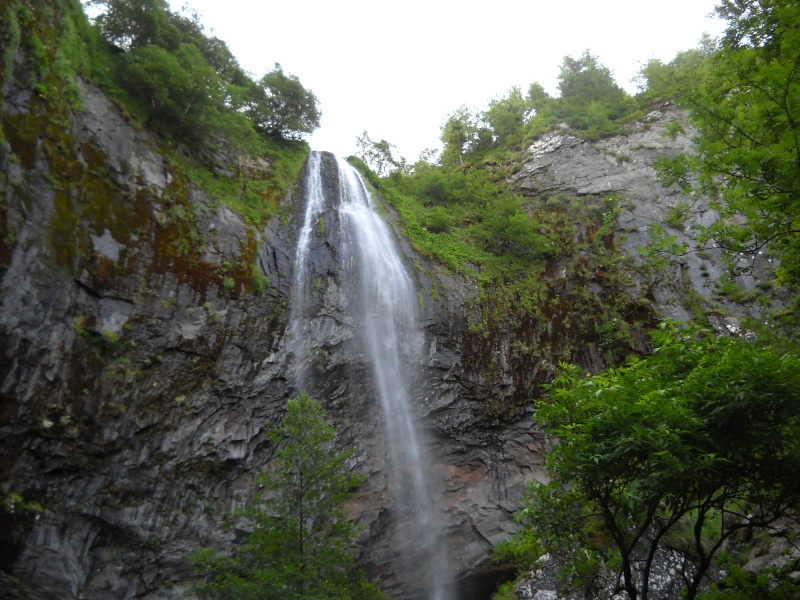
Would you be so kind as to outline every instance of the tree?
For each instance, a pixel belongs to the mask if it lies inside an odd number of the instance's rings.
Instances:
[[[539,226],[537,222],[527,214],[518,198],[511,195],[501,195],[491,206],[483,220],[483,228],[475,233],[489,251],[497,255],[507,254],[519,257],[526,256],[546,256],[552,253],[552,249],[548,247],[545,238],[538,233]]]
[[[597,57],[592,55],[587,49],[578,60],[565,55],[558,78],[558,85],[561,95],[558,105],[559,116],[572,126],[581,129],[588,129],[592,133],[603,133],[610,121],[623,115],[626,107],[627,93],[614,82],[611,71],[600,63]]]
[[[713,194],[717,199],[724,218],[706,230],[705,236],[733,252],[756,256],[766,247],[780,259],[779,280],[790,285],[800,285],[800,111],[800,4],[783,0],[727,0],[718,7],[717,13],[728,21],[728,26],[717,50],[706,60],[697,87],[674,86],[674,91],[681,104],[690,110],[692,123],[699,132],[697,154],[661,164],[665,183],[680,181],[688,191]]]
[[[205,581],[194,589],[200,597],[212,599],[316,599],[383,598],[376,587],[364,581],[363,574],[355,567],[354,544],[358,528],[346,518],[342,510],[343,503],[364,478],[350,472],[346,463],[353,453],[332,450],[337,433],[326,421],[326,415],[320,404],[303,393],[300,397],[289,401],[286,414],[280,426],[269,430],[268,439],[278,447],[269,470],[257,477],[255,482],[259,490],[251,504],[237,514],[252,522],[253,529],[233,557],[205,549],[193,554],[192,560]]]
[[[506,96],[498,100],[494,100],[489,103],[489,107],[485,114],[485,118],[492,130],[499,144],[503,144],[513,136],[517,135],[521,132],[530,109],[519,87],[514,86]]]
[[[130,89],[132,95],[140,100],[148,115],[148,119],[185,142],[195,142],[207,139],[219,126],[217,117],[225,97],[225,85],[193,44],[184,44],[172,53],[154,44],[130,50],[124,63],[124,71],[130,81],[137,82]]]
[[[491,131],[482,125],[479,116],[475,114],[466,106],[462,106],[449,116],[442,128],[440,138],[444,146],[441,158],[442,166],[446,167],[458,165],[466,172],[467,166],[464,160],[465,156],[477,150],[487,147],[491,142]]]
[[[86,5],[92,7],[99,7],[104,11],[95,18],[95,25],[103,37],[119,48],[126,51],[151,45],[166,46],[171,45],[176,46],[181,42],[174,36],[177,32],[171,22],[174,16],[170,11],[166,0],[89,0]]]
[[[387,175],[392,169],[396,169],[404,166],[406,161],[402,157],[398,160],[393,157],[393,149],[396,150],[395,146],[383,139],[378,142],[373,142],[365,130],[362,135],[357,138],[357,143],[358,151],[356,155],[371,169],[380,177]]]
[[[796,475],[800,466],[800,356],[782,353],[743,339],[723,337],[694,328],[680,328],[665,322],[653,336],[654,355],[591,377],[581,378],[576,367],[567,366],[549,388],[549,398],[537,404],[537,418],[556,441],[545,460],[553,482],[532,485],[520,519],[526,526],[524,533],[506,547],[506,555],[530,561],[546,551],[563,559],[568,579],[585,586],[624,590],[631,600],[647,600],[654,556],[666,540],[686,553],[682,574],[686,582],[686,598],[694,599],[716,553],[734,533],[768,527],[780,518],[792,515],[800,500],[800,483]],[[682,536],[685,546],[675,543]]]
[[[85,4],[103,10],[93,20],[98,32],[117,50],[114,54],[117,67],[114,71],[119,86],[127,91],[126,101],[133,102],[150,123],[186,146],[202,151],[225,143],[242,147],[253,146],[255,135],[252,125],[241,111],[245,92],[256,85],[241,68],[223,41],[206,35],[198,13],[186,9],[180,14],[171,12],[166,0],[91,0]]]
[[[319,127],[321,115],[316,96],[302,85],[296,76],[285,74],[280,64],[276,63],[275,68],[264,76],[252,90],[248,104],[247,112],[258,131],[282,137],[300,139],[303,134],[310,133]]]

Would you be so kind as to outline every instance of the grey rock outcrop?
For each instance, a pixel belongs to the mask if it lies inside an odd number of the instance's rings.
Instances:
[[[615,242],[618,249],[642,262],[639,252],[653,245],[655,239],[675,236],[671,246],[678,252],[672,256],[664,252],[664,267],[659,271],[633,277],[635,293],[649,298],[662,316],[680,320],[696,318],[696,308],[701,309],[717,329],[731,332],[739,330],[742,316],[761,318],[767,307],[774,309],[788,300],[782,291],[775,292],[770,283],[775,262],[766,251],[754,256],[741,255],[733,270],[725,261],[722,250],[712,242],[698,242],[701,230],[720,219],[707,197],[685,197],[678,185],[664,187],[659,181],[654,167],[658,159],[693,153],[695,132],[688,121],[686,113],[673,104],[665,103],[622,134],[592,143],[574,136],[567,129],[547,133],[530,146],[523,168],[510,179],[510,183],[524,194],[548,194],[565,193],[578,196],[614,196],[619,204]],[[668,128],[678,123],[684,131],[676,136],[668,136]],[[654,224],[663,231],[654,235]],[[721,284],[729,282],[727,290]]]
[[[61,190],[58,158],[41,142],[20,160],[24,142],[7,143],[0,154],[4,186],[4,219],[15,240],[6,247],[0,286],[0,332],[2,411],[0,415],[0,476],[7,508],[2,515],[4,596],[15,598],[179,598],[193,579],[188,553],[207,544],[230,550],[245,532],[223,528],[224,515],[249,499],[253,479],[273,454],[261,430],[281,415],[286,399],[298,393],[285,333],[302,186],[285,198],[285,222],[276,219],[260,232],[196,188],[160,154],[158,137],[133,127],[99,91],[80,82],[83,110],[69,114],[70,128],[60,143],[75,182],[69,188],[85,190],[85,198]],[[471,287],[419,258],[403,244],[419,286],[428,352],[412,388],[419,427],[430,432],[429,459],[436,485],[432,492],[452,555],[454,579],[488,565],[491,546],[513,532],[512,520],[525,482],[538,472],[540,437],[527,419],[506,428],[483,420],[481,399],[473,397],[461,378],[461,335],[465,328],[463,303]],[[356,449],[353,469],[370,476],[348,509],[365,527],[361,542],[363,564],[399,597],[413,596],[414,585],[404,579],[392,528],[381,420],[351,321],[340,310],[347,299],[335,275],[339,241],[333,215],[325,213],[328,234],[318,238],[312,253],[319,284],[311,393],[322,398],[341,432],[341,443]],[[253,265],[270,281],[262,295],[248,286]],[[3,111],[21,114],[35,109],[9,103],[7,94]]]
[[[58,133],[42,133],[47,115],[37,114],[30,92],[17,80],[3,85],[4,140],[0,144],[3,239],[0,243],[0,464],[0,594],[10,598],[182,598],[193,577],[188,552],[209,545],[231,550],[245,532],[223,528],[224,514],[249,500],[253,478],[272,457],[262,427],[280,418],[287,399],[299,392],[286,334],[295,245],[303,195],[302,182],[283,199],[284,215],[260,231],[211,199],[160,153],[158,136],[133,126],[104,95],[90,85],[77,84],[83,108],[58,117],[65,123]],[[528,374],[519,379],[506,359],[499,360],[494,380],[484,374],[489,365],[464,365],[469,353],[465,302],[475,294],[474,284],[426,261],[400,240],[418,290],[427,353],[417,366],[411,391],[418,425],[427,434],[432,502],[437,505],[456,580],[475,582],[485,572],[492,577],[491,547],[514,532],[512,518],[529,480],[542,477],[543,436],[524,413],[507,422],[486,413],[485,402],[490,395],[527,394]],[[405,575],[394,535],[381,419],[351,318],[341,309],[348,301],[336,274],[340,243],[334,214],[325,212],[312,251],[316,279],[311,394],[322,399],[341,432],[340,443],[355,449],[352,468],[369,476],[348,509],[365,527],[360,541],[363,564],[398,597],[414,597],[414,586]],[[668,121],[685,118],[672,106],[631,133],[591,145],[560,131],[533,144],[528,161],[512,183],[525,193],[618,194],[617,242],[626,252],[648,243],[650,223],[663,222],[680,200],[677,190],[660,188],[651,166],[657,157],[691,149],[689,139],[668,140],[660,135]],[[687,316],[684,297],[691,289],[710,299],[723,269],[713,248],[702,259],[697,252],[651,278],[636,279],[667,315]],[[674,234],[680,242],[697,245],[691,217]],[[261,294],[251,285],[252,268],[269,281]],[[698,201],[698,223],[716,216]],[[745,291],[758,287],[752,275],[740,275]],[[713,299],[722,309],[734,305],[723,297]],[[326,186],[337,186],[332,166]],[[389,207],[386,218],[398,222]]]

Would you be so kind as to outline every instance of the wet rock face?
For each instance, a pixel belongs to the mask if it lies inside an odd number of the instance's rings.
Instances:
[[[24,131],[0,151],[4,188],[4,223],[17,239],[2,266],[0,288],[0,486],[0,540],[4,594],[19,598],[176,596],[191,574],[186,553],[209,542],[234,539],[220,526],[222,516],[250,493],[250,480],[268,455],[260,428],[275,417],[287,388],[276,354],[282,332],[281,314],[290,268],[280,237],[254,257],[242,255],[261,235],[224,207],[216,207],[197,189],[181,186],[157,150],[157,139],[133,128],[101,93],[80,84],[84,111],[71,116],[71,127],[62,140],[45,140],[20,159]],[[244,260],[258,263],[274,284],[262,297],[249,293],[241,274]],[[68,167],[82,196],[66,193],[58,180],[58,166]],[[60,166],[46,144],[61,143],[69,163]],[[230,272],[233,286],[225,286],[220,271]],[[65,215],[75,219],[64,228]]]
[[[224,514],[249,500],[253,480],[272,456],[262,428],[280,417],[286,400],[300,393],[295,384],[299,364],[309,368],[308,393],[322,400],[340,431],[340,444],[356,449],[352,468],[369,476],[347,509],[365,527],[360,540],[363,565],[399,597],[414,597],[414,584],[405,573],[393,513],[382,417],[339,273],[342,238],[333,206],[327,207],[313,236],[313,339],[309,356],[294,357],[287,336],[297,232],[302,222],[303,182],[284,199],[287,217],[260,232],[223,206],[214,204],[159,155],[157,138],[131,126],[99,91],[80,83],[83,110],[70,115],[63,139],[53,140],[22,129],[39,116],[29,95],[9,84],[3,88],[4,129],[10,140],[0,144],[0,182],[3,186],[2,224],[9,233],[0,244],[0,496],[0,586],[10,598],[181,598],[194,576],[186,555],[202,545],[231,550],[245,532],[223,527]],[[467,582],[491,571],[490,548],[513,532],[512,518],[527,482],[540,477],[544,438],[525,415],[510,423],[487,417],[481,373],[465,369],[466,304],[475,287],[421,258],[397,235],[418,292],[424,350],[410,366],[409,379],[416,422],[426,441],[432,497],[449,552],[453,579]],[[663,190],[654,180],[652,162],[658,155],[682,151],[688,142],[660,137],[659,128],[682,114],[668,107],[638,131],[591,146],[563,132],[546,137],[531,148],[529,161],[514,182],[521,190],[595,194],[617,191],[625,204],[618,217],[619,246],[631,251],[647,241],[649,223],[662,220],[679,199],[675,190]],[[681,316],[687,311],[669,300],[690,287],[713,293],[699,265],[714,268],[709,259],[689,259],[649,282],[665,313]],[[334,158],[324,155],[324,188],[333,199],[339,189]],[[265,291],[258,294],[250,283],[252,265],[270,279]],[[675,235],[690,241],[696,236],[688,225]],[[512,373],[503,371],[499,380],[513,381]],[[398,223],[389,207],[388,221]]]
[[[0,516],[0,586],[10,598],[107,597],[181,598],[194,576],[186,555],[203,545],[232,549],[245,532],[223,527],[224,516],[252,496],[252,480],[272,455],[261,428],[280,417],[287,399],[299,393],[294,384],[299,363],[289,350],[287,327],[297,232],[302,217],[303,182],[285,200],[288,219],[257,231],[223,206],[216,206],[158,154],[158,139],[131,126],[101,93],[81,83],[83,111],[70,115],[71,128],[62,141],[72,176],[87,195],[78,198],[50,185],[61,167],[41,143],[19,164],[22,143],[6,144],[0,153],[5,193],[3,215],[17,239],[3,255],[0,288],[0,438],[0,491],[6,508]],[[538,436],[527,419],[509,428],[479,425],[481,404],[460,381],[463,304],[469,287],[424,263],[403,245],[420,291],[426,351],[412,366],[415,413],[421,431],[430,433],[428,452],[434,484],[431,492],[451,550],[454,578],[488,563],[490,546],[512,532],[511,516],[526,480],[538,469]],[[355,448],[354,469],[370,476],[351,503],[348,512],[365,526],[360,542],[364,566],[401,597],[415,593],[402,568],[403,547],[395,541],[400,524],[394,523],[382,418],[352,319],[346,312],[347,293],[338,277],[341,241],[334,210],[323,213],[324,231],[315,232],[312,259],[316,281],[313,354],[303,358],[312,374],[308,392],[321,399],[341,431],[340,444]],[[324,187],[333,197],[338,187],[334,157],[326,157]],[[270,280],[263,295],[251,289],[249,273],[252,263]],[[439,284],[435,301],[431,295],[432,276]]]
[[[410,394],[419,434],[424,441],[431,499],[449,551],[453,580],[490,565],[491,546],[507,537],[514,529],[511,517],[518,508],[525,483],[540,472],[541,435],[527,419],[507,427],[484,423],[482,401],[473,395],[461,371],[461,336],[465,330],[464,301],[470,294],[468,283],[450,278],[415,254],[398,235],[398,244],[405,255],[408,273],[416,280],[425,348],[408,367]],[[305,360],[308,391],[312,396],[324,399],[330,413],[340,425],[342,443],[355,449],[354,468],[370,477],[351,502],[349,510],[365,527],[361,540],[364,564],[370,574],[379,577],[396,597],[414,597],[414,583],[403,569],[408,541],[401,531],[407,524],[395,522],[392,490],[403,483],[389,479],[383,419],[364,348],[358,333],[358,316],[352,312],[353,294],[342,279],[343,233],[337,210],[338,174],[334,156],[323,154],[323,185],[328,203],[313,230],[310,255],[311,303],[315,308],[306,318],[310,323],[310,339]],[[286,356],[296,373],[301,357]],[[396,215],[387,207],[388,222],[397,224]],[[301,199],[306,193],[302,182],[296,196]],[[438,283],[438,294],[432,294],[432,280]]]

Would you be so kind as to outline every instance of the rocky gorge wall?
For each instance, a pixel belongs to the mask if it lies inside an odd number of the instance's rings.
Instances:
[[[159,153],[159,139],[129,123],[106,97],[88,84],[78,84],[82,108],[61,116],[60,132],[47,131],[43,109],[24,87],[4,85],[3,204],[4,235],[0,317],[2,410],[0,414],[0,474],[4,503],[1,520],[3,589],[10,598],[180,597],[193,576],[186,554],[204,544],[230,548],[244,532],[222,527],[225,514],[250,498],[252,480],[272,455],[261,429],[279,417],[286,400],[297,394],[285,336],[295,240],[303,194],[302,184],[285,198],[285,213],[261,232],[210,199]],[[419,286],[428,351],[413,390],[421,424],[435,439],[430,459],[437,483],[431,497],[440,505],[457,577],[488,564],[489,548],[512,531],[510,516],[537,465],[539,436],[527,420],[501,427],[496,423],[481,424],[481,400],[470,396],[459,378],[467,283],[434,275],[440,291],[431,297],[431,274],[437,271],[404,246]],[[353,325],[339,314],[343,298],[335,276],[339,242],[334,214],[327,211],[311,257],[318,277],[319,332],[315,339],[312,394],[322,399],[341,432],[341,444],[357,448],[354,469],[370,476],[349,508],[364,526],[362,562],[392,590],[403,586],[403,574],[396,565],[402,549],[392,542],[380,413],[370,393],[363,359],[353,340]],[[252,266],[270,281],[262,293],[252,288]],[[338,185],[331,166],[328,187]]]
[[[161,139],[135,126],[96,88],[79,82],[80,107],[54,114],[23,82],[9,79],[2,91],[0,288],[0,588],[8,598],[181,598],[193,576],[186,554],[204,545],[232,548],[245,532],[223,527],[224,514],[248,501],[253,478],[272,457],[262,428],[280,417],[286,400],[298,394],[286,335],[296,239],[304,194],[302,181],[283,199],[283,212],[261,231],[209,197],[160,151]],[[540,476],[545,437],[531,422],[526,404],[544,367],[541,355],[514,358],[515,330],[477,335],[469,329],[475,285],[418,256],[402,239],[401,246],[418,290],[426,353],[417,366],[411,392],[419,427],[428,434],[431,492],[453,561],[453,579],[475,589],[483,576],[492,578],[491,547],[514,531],[512,518],[528,480]],[[336,275],[341,242],[336,213],[328,208],[315,231],[311,255],[316,282],[310,394],[322,400],[340,431],[341,445],[356,448],[353,469],[369,476],[348,509],[365,527],[360,540],[363,564],[398,597],[414,596],[400,564],[402,549],[393,538],[383,428],[353,321],[341,310],[347,298]],[[614,191],[621,197],[613,234],[615,246],[639,261],[636,247],[648,244],[651,222],[663,223],[680,199],[677,191],[657,184],[652,166],[656,157],[690,149],[691,140],[663,138],[666,123],[686,117],[669,105],[625,135],[590,144],[563,131],[548,134],[529,149],[524,164],[509,183],[534,200],[543,190],[586,199]],[[645,270],[629,278],[629,293],[666,315],[683,318],[701,306],[716,326],[739,327],[738,314],[758,315],[764,302],[751,298],[746,307],[717,293],[725,269],[716,250],[687,255],[657,272]],[[696,244],[692,221],[717,218],[700,200],[696,211],[671,232],[687,244]],[[487,402],[514,397],[520,409],[505,417],[487,409]],[[338,184],[333,156],[324,155],[325,185],[334,196]],[[579,339],[587,369],[603,366],[597,349]],[[736,277],[743,291],[768,290],[749,274]],[[568,282],[574,274],[554,264],[551,278]],[[589,275],[599,295],[607,288],[601,273]],[[766,257],[753,273],[769,277]],[[399,233],[395,215],[387,206],[387,217]]]

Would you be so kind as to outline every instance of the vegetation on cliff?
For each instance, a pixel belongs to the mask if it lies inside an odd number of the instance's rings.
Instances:
[[[565,57],[559,78],[560,97],[550,98],[537,83],[524,95],[518,87],[480,113],[460,107],[442,125],[442,155],[410,165],[384,140],[373,142],[366,133],[359,139],[359,159],[385,176],[371,179],[400,213],[405,233],[416,249],[479,283],[479,293],[472,302],[472,339],[466,336],[464,366],[469,371],[472,358],[489,366],[502,350],[494,342],[510,332],[517,351],[535,354],[534,366],[547,372],[526,391],[540,397],[536,417],[559,441],[547,460],[553,484],[531,488],[529,505],[520,517],[526,528],[504,551],[529,570],[544,552],[564,559],[570,582],[580,587],[625,590],[630,598],[646,598],[649,567],[660,542],[678,548],[687,558],[684,571],[689,598],[696,596],[719,548],[796,513],[799,498],[793,476],[797,469],[797,381],[800,364],[785,340],[795,338],[797,304],[781,311],[760,344],[667,326],[651,342],[656,354],[584,379],[571,363],[584,363],[578,347],[562,341],[600,342],[606,367],[621,364],[633,352],[631,332],[654,323],[646,297],[632,295],[627,276],[633,268],[616,253],[613,225],[620,197],[575,198],[515,192],[509,184],[527,146],[545,132],[563,127],[589,141],[617,133],[666,100],[686,108],[699,134],[696,153],[658,162],[659,175],[665,184],[680,183],[688,197],[708,196],[724,218],[701,229],[700,242],[726,249],[732,276],[748,268],[745,260],[766,251],[780,259],[776,283],[790,287],[798,284],[798,189],[800,161],[798,8],[789,2],[723,2],[718,11],[730,26],[719,43],[705,37],[697,49],[682,52],[669,65],[653,60],[642,68],[639,95],[629,97],[588,50],[580,58]],[[681,249],[657,231],[645,263]],[[518,414],[513,404],[530,400],[528,396],[496,403],[487,397],[487,411],[497,416]],[[678,205],[668,218],[680,225],[691,204]],[[739,574],[726,584],[745,591],[752,582]],[[571,283],[553,278],[554,265],[565,266]],[[666,132],[672,136],[686,134],[677,121]],[[635,573],[630,565],[642,559],[646,571]],[[557,329],[552,339],[541,334]]]
[[[184,171],[192,181],[254,223],[261,224],[276,214],[279,201],[296,179],[309,148],[300,138],[320,126],[319,100],[295,76],[284,73],[280,65],[256,81],[241,68],[223,40],[207,35],[196,12],[173,13],[164,0],[93,0],[85,3],[95,16],[91,23],[77,0],[62,3],[7,0],[0,4],[3,66],[3,81],[18,80],[35,88],[37,111],[61,115],[80,108],[76,82],[78,76],[101,87],[139,127],[153,128],[164,137],[163,151],[175,168]],[[25,149],[13,139],[20,124],[5,124],[4,137],[12,136],[12,151],[25,157]]]
[[[205,580],[194,589],[199,597],[211,599],[258,599],[263,598],[351,600],[379,599],[384,597],[374,585],[365,581],[363,573],[356,567],[354,547],[358,529],[344,514],[344,504],[351,493],[366,478],[352,473],[346,464],[353,451],[336,451],[332,447],[337,431],[326,422],[325,412],[320,404],[304,393],[289,402],[282,423],[269,429],[267,437],[277,448],[270,469],[256,477],[255,484],[261,492],[237,516],[254,527],[232,557],[208,548],[195,552],[192,558],[197,571]]]
[[[399,212],[404,232],[416,250],[478,284],[463,341],[463,379],[484,382],[485,415],[496,422],[524,414],[533,397],[541,397],[538,415],[564,443],[549,458],[554,484],[534,489],[524,520],[547,513],[548,531],[537,530],[534,518],[508,552],[528,569],[543,551],[586,550],[565,556],[578,581],[594,583],[601,563],[617,570],[631,598],[640,593],[625,564],[652,532],[684,552],[700,573],[708,569],[718,542],[796,507],[796,488],[784,476],[797,470],[796,357],[770,338],[773,347],[672,329],[655,337],[656,356],[619,366],[632,354],[643,353],[642,332],[656,321],[646,290],[632,292],[634,261],[616,250],[615,218],[626,199],[613,194],[578,197],[562,193],[518,192],[508,182],[522,164],[525,149],[546,132],[565,130],[591,141],[623,131],[666,98],[685,105],[700,134],[697,154],[661,163],[663,181],[681,183],[689,194],[710,194],[726,218],[704,230],[705,238],[736,253],[772,252],[782,259],[777,282],[792,286],[800,281],[797,202],[800,170],[797,7],[787,1],[724,2],[720,10],[731,26],[720,44],[707,40],[668,64],[652,61],[642,69],[642,93],[630,97],[591,52],[563,59],[557,97],[550,97],[539,84],[513,89],[479,113],[460,107],[442,125],[443,153],[408,165],[385,140],[360,139],[360,168]],[[296,179],[308,149],[299,139],[319,124],[319,106],[313,94],[279,66],[256,81],[243,71],[222,40],[207,36],[196,14],[170,12],[164,0],[93,0],[90,5],[101,10],[92,25],[77,1],[0,0],[3,83],[20,93],[0,121],[0,160],[29,171],[42,164],[53,196],[52,260],[97,294],[133,272],[137,261],[89,260],[91,235],[107,234],[134,257],[139,244],[152,244],[152,272],[169,272],[204,298],[209,285],[230,296],[264,289],[264,275],[255,267],[255,227],[278,214],[278,202]],[[79,148],[69,119],[81,107],[77,76],[101,86],[132,124],[157,130],[172,178],[158,199],[143,191],[128,199],[109,179],[101,152],[90,143]],[[76,321],[77,345],[92,346],[66,406],[83,407],[85,392],[106,385],[113,400],[98,413],[107,419],[128,409],[121,401],[145,378],[125,361],[119,333],[95,331],[83,318]],[[239,243],[239,255],[216,266],[203,261],[204,240],[189,192],[193,183],[243,216],[251,226]],[[248,515],[263,526],[233,560],[203,554],[213,586],[240,576],[259,579],[264,564],[249,560],[276,546],[273,538],[260,547],[262,532],[274,532],[277,521],[258,503]],[[3,500],[15,532],[23,531],[41,506],[16,492]],[[6,216],[6,195],[0,197],[0,268],[8,265],[18,239]],[[31,399],[45,430],[71,416],[45,399]],[[201,375],[214,349],[194,349],[183,377]],[[291,555],[300,562],[268,565],[290,586],[299,586],[295,567],[306,559]],[[491,390],[504,369],[514,376],[514,396],[496,398]],[[612,370],[584,379],[570,366],[560,376],[556,365],[562,361]],[[0,186],[30,203],[23,188],[2,173]],[[781,332],[793,334],[792,310],[786,310]],[[20,540],[4,532],[0,539],[15,551]],[[153,390],[139,406],[164,402]],[[669,217],[679,225],[688,203]],[[761,506],[756,521],[742,509]],[[265,484],[291,487],[291,482],[266,479]],[[589,364],[586,347],[601,359]],[[756,584],[739,576],[738,588]]]
[[[186,8],[182,14],[171,12],[165,0],[90,0],[86,6],[101,11],[94,19],[96,30],[110,45],[110,81],[146,121],[198,154],[198,150],[255,152],[259,150],[257,133],[280,139],[299,139],[319,126],[320,114],[317,97],[302,86],[297,77],[285,74],[280,65],[256,81],[242,69],[224,41],[206,34],[198,14]]]
[[[751,539],[755,531],[776,526],[783,519],[793,517],[800,500],[800,487],[796,475],[800,466],[800,358],[795,352],[783,353],[746,339],[725,337],[695,328],[680,328],[666,322],[653,335],[653,356],[584,379],[575,366],[563,365],[561,373],[549,387],[548,399],[537,402],[537,417],[554,441],[546,459],[552,482],[530,486],[526,507],[518,516],[524,532],[500,548],[501,554],[527,568],[534,568],[539,557],[546,553],[561,565],[564,585],[598,593],[625,591],[631,600],[650,598],[651,570],[664,542],[688,556],[679,569],[689,599],[696,598],[717,554],[737,540]]]
[[[203,210],[188,198],[194,185],[206,192],[212,206],[225,204],[252,226],[261,226],[278,213],[280,202],[297,179],[309,148],[299,138],[319,125],[318,99],[278,65],[257,82],[243,71],[222,40],[207,35],[196,13],[173,13],[162,0],[116,0],[87,2],[95,17],[90,22],[78,0],[64,2],[4,0],[0,3],[0,41],[4,90],[11,107],[0,115],[0,146],[4,159],[28,169],[44,163],[55,194],[57,216],[52,225],[52,241],[57,261],[69,270],[81,270],[81,261],[90,256],[89,228],[105,229],[133,255],[150,232],[157,252],[153,268],[170,265],[181,281],[190,281],[204,296],[210,282],[228,293],[265,290],[266,278],[255,263],[257,229],[252,227],[237,256],[225,256],[221,269],[202,261],[209,241],[200,224]],[[81,111],[80,79],[98,85],[118,107],[130,126],[158,131],[157,143],[170,172],[165,193],[140,190],[126,201],[109,202],[118,186],[109,172],[99,142],[82,143],[72,124],[73,115]],[[11,196],[25,194],[24,186],[16,185],[0,198],[0,261],[7,265],[18,236],[4,212]],[[135,269],[136,261],[130,258],[126,267],[116,264],[104,268],[106,283]],[[156,222],[149,204],[155,203],[167,217]]]
[[[412,165],[394,154],[390,142],[371,140],[366,132],[359,139],[359,155],[354,159],[400,214],[403,231],[417,251],[478,283],[478,295],[471,300],[469,332],[465,341],[465,369],[490,375],[506,336],[514,340],[512,351],[505,359],[520,376],[514,397],[487,397],[485,406],[490,417],[515,418],[529,405],[530,395],[541,393],[540,385],[552,378],[559,360],[588,363],[587,346],[593,344],[594,361],[613,365],[633,351],[634,336],[656,322],[645,294],[631,294],[631,276],[635,271],[635,259],[616,250],[615,219],[625,199],[614,193],[578,196],[564,193],[516,191],[509,179],[523,165],[525,149],[544,132],[566,128],[572,133],[592,140],[621,131],[651,108],[652,101],[645,96],[630,97],[619,87],[597,57],[587,51],[578,58],[565,57],[559,78],[560,97],[551,98],[538,83],[531,85],[526,96],[516,87],[503,98],[492,102],[485,112],[474,113],[463,106],[448,117],[441,130],[443,149],[439,156],[431,153]],[[368,166],[385,175],[379,178],[366,170]]]
[[[653,559],[664,544],[680,552],[682,562],[679,571],[686,597],[796,597],[798,588],[790,575],[796,560],[762,578],[741,570],[742,551],[746,554],[756,531],[791,537],[796,532],[800,493],[795,475],[800,465],[798,430],[800,361],[791,341],[796,339],[796,321],[783,319],[780,334],[762,332],[761,342],[666,324],[653,335],[653,356],[586,378],[567,364],[538,403],[536,418],[556,441],[547,458],[550,484],[531,484],[526,507],[518,516],[524,530],[499,550],[526,570],[539,568],[544,553],[560,561],[565,588],[613,594],[623,590],[629,598],[649,598]],[[797,286],[797,200],[800,181],[800,126],[798,115],[800,43],[798,6],[788,1],[723,2],[716,12],[728,21],[728,29],[718,45],[704,39],[700,49],[682,53],[668,65],[653,60],[641,71],[647,87],[644,96],[676,99],[687,108],[699,133],[697,153],[660,161],[659,170],[665,183],[680,182],[688,195],[709,194],[724,218],[703,229],[700,239],[727,249],[733,265],[740,258],[768,251],[780,259],[777,282]],[[729,575],[710,585],[706,578],[721,550]],[[671,135],[684,133],[677,123]]]
[[[675,97],[690,111],[692,123],[699,132],[697,153],[691,156],[683,155],[662,164],[662,175],[667,182],[678,181],[690,195],[709,194],[716,198],[724,218],[703,231],[703,239],[715,242],[733,253],[755,255],[767,249],[781,260],[776,273],[779,282],[794,286],[800,284],[800,114],[800,8],[793,2],[759,0],[755,2],[723,2],[716,12],[728,22],[728,28],[717,47],[698,56],[690,53],[679,56],[670,66],[652,62],[647,68],[648,79],[660,93]]]

